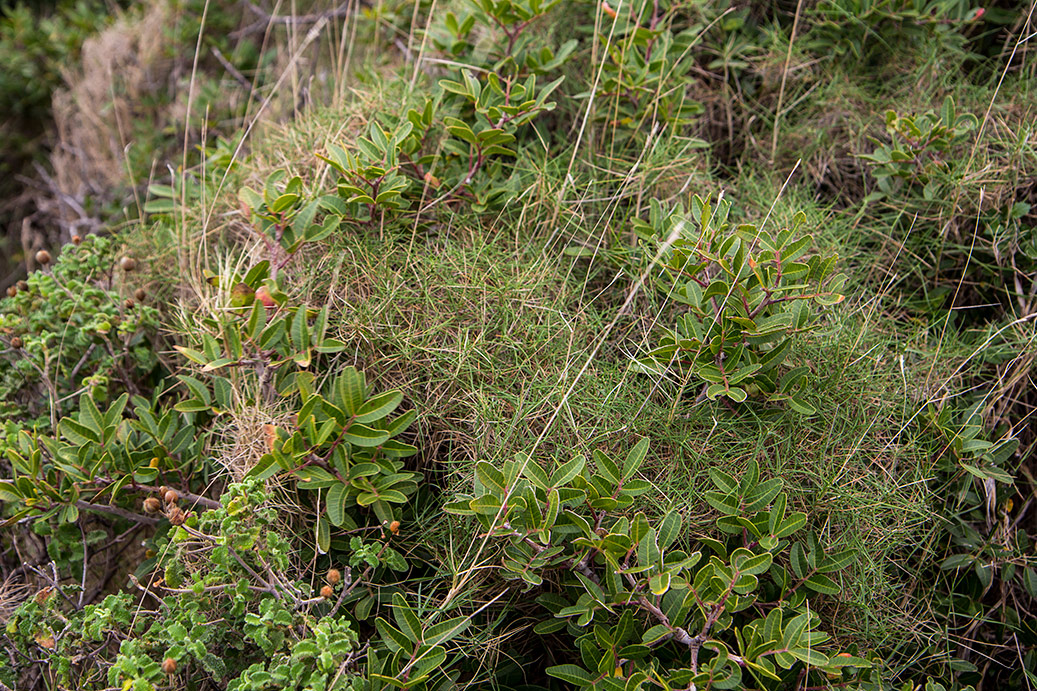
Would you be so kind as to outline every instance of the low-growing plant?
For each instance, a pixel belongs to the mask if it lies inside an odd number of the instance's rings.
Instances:
[[[941,471],[955,474],[955,464],[981,482],[997,482],[1011,485],[1014,479],[1010,471],[1005,467],[1019,446],[1019,440],[1009,434],[996,441],[990,441],[983,425],[982,416],[983,401],[979,401],[959,416],[952,405],[939,406],[930,403],[927,409],[928,417],[934,428],[946,442],[948,453],[941,455]]]
[[[705,109],[677,77],[687,72],[695,58],[693,48],[704,28],[697,23],[689,25],[686,18],[680,16],[681,3],[663,1],[648,3],[615,3],[617,10],[607,2],[601,4],[604,14],[596,38],[605,54],[596,95],[601,104],[595,110],[595,120],[608,126],[615,144],[632,144],[638,152],[660,124],[666,136],[683,135]]]
[[[341,343],[323,337],[328,312],[290,306],[269,276],[266,261],[244,276],[211,276],[213,284],[226,293],[229,309],[200,324],[198,349],[179,345],[184,358],[201,366],[196,373],[178,375],[187,396],[178,395],[179,387],[157,388],[152,401],[139,396],[120,395],[107,409],[100,409],[89,395],[80,396],[78,412],[59,421],[54,439],[9,423],[3,449],[15,476],[0,483],[0,497],[11,510],[8,521],[30,521],[47,541],[51,569],[49,594],[25,602],[8,623],[7,635],[25,662],[40,659],[59,683],[84,688],[120,687],[151,690],[177,679],[191,686],[206,678],[231,679],[232,688],[348,689],[358,683],[357,669],[370,647],[360,644],[353,621],[369,619],[392,594],[371,586],[378,574],[408,570],[408,562],[390,543],[401,533],[402,505],[416,492],[420,474],[403,470],[402,459],[417,450],[395,439],[414,421],[415,412],[389,419],[404,397],[397,391],[371,396],[361,373],[348,366],[321,393],[309,368],[317,355],[341,351]],[[192,482],[207,479],[206,442],[210,421],[237,409],[233,392],[267,407],[279,396],[296,403],[288,431],[265,425],[269,451],[240,484],[231,484],[217,502],[191,492]],[[73,606],[88,595],[81,586],[60,583],[66,573],[85,585],[88,550],[109,536],[103,529],[86,541],[79,529],[82,511],[107,516],[123,535],[144,524],[159,527],[132,580],[160,574],[142,589],[151,607],[145,626],[130,591],[109,598],[99,605]],[[303,521],[315,550],[282,535],[284,521],[271,506],[263,480],[278,475],[290,482],[310,520]],[[340,566],[317,591],[293,572],[290,556],[300,548]],[[22,662],[4,661],[0,678],[18,680]],[[75,653],[87,646],[98,652],[88,660]],[[330,617],[345,605],[355,618]]]
[[[967,35],[985,11],[966,0],[912,0],[908,2],[874,2],[870,0],[825,0],[808,9],[805,43],[812,51],[824,56],[872,63],[895,54],[897,44],[928,41],[940,45],[948,52],[961,51],[967,42]]]
[[[359,688],[355,662],[363,655],[354,626],[344,616],[333,617],[334,594],[349,586],[340,582],[330,592],[319,592],[291,567],[291,544],[277,532],[280,522],[261,481],[253,478],[229,486],[216,509],[165,525],[150,543],[157,555],[137,569],[140,578],[158,568],[146,583],[130,577],[144,595],[124,591],[78,610],[60,606],[75,590],[74,586],[51,587],[23,603],[7,623],[6,634],[18,661],[42,656],[58,684],[83,689],[113,687],[146,691],[171,685],[191,688],[210,679],[230,680],[227,688],[256,690],[277,688],[306,690]],[[11,664],[6,657],[0,664],[0,674],[9,676]],[[94,655],[79,654],[88,647]]]
[[[556,104],[548,99],[562,81],[562,77],[545,84],[537,79],[559,70],[574,50],[577,42],[571,39],[555,50],[528,36],[524,31],[559,3],[536,0],[472,0],[472,11],[459,17],[450,11],[431,31],[432,43],[461,68],[456,79],[439,79],[439,87],[403,117],[385,114],[382,124],[373,118],[352,147],[329,144],[319,156],[340,176],[336,186],[340,200],[324,196],[321,205],[348,218],[371,221],[385,213],[411,209],[426,212],[437,204],[463,202],[476,213],[499,207],[520,191],[502,164],[502,157],[516,157],[515,143],[521,130],[540,114],[553,110]],[[476,26],[503,31],[507,39],[504,50],[481,51],[469,39]],[[252,194],[244,201],[256,210],[256,194]]]
[[[1037,678],[1037,653],[1029,649],[1020,657],[1017,651],[987,646],[987,642],[1029,636],[1030,622],[1025,610],[1037,597],[1037,569],[1032,531],[1014,515],[1022,487],[1016,485],[1015,472],[1029,473],[1018,457],[1019,439],[1007,433],[993,440],[982,422],[983,401],[957,412],[952,405],[930,406],[927,417],[947,447],[937,465],[941,482],[937,489],[949,524],[939,546],[942,560],[932,570],[938,586],[933,604],[943,613],[949,630],[958,634],[937,648],[963,680],[975,683],[983,678],[979,671],[985,659],[1016,657],[1007,667],[1017,669],[1010,677],[1012,684],[1022,685]],[[970,646],[954,645],[953,640],[975,640]]]
[[[357,209],[355,205],[364,205],[370,210],[367,218],[374,218],[374,209],[393,210],[410,207],[413,202],[423,202],[426,208],[447,200],[464,200],[478,213],[503,204],[509,194],[516,194],[499,162],[501,156],[515,156],[517,152],[506,147],[516,141],[516,131],[540,113],[552,110],[556,104],[547,100],[562,79],[538,87],[535,73],[519,81],[492,72],[485,74],[485,84],[465,69],[458,80],[440,80],[442,92],[432,99],[427,99],[421,109],[412,109],[388,132],[373,120],[368,127],[369,137],[358,137],[356,152],[331,144],[322,157],[339,175],[338,192],[348,207],[344,212]],[[449,135],[441,141],[433,136],[438,131]],[[428,149],[435,140],[438,148],[433,152]],[[411,177],[420,180],[421,186],[412,184]],[[462,116],[444,115],[449,112]]]
[[[321,226],[313,222],[323,206],[338,207],[337,199],[326,197],[309,200],[304,196],[302,177],[294,176],[282,186],[278,184],[286,177],[286,171],[279,169],[268,176],[261,194],[247,187],[240,189],[239,197],[258,226],[259,233],[265,244],[272,275],[276,278],[278,269],[283,268],[292,257],[305,243],[318,241],[329,236],[338,228],[340,217],[333,214],[325,215]]]
[[[178,350],[202,369],[198,374],[209,381],[187,374],[178,376],[191,394],[175,407],[181,412],[218,415],[236,409],[230,393],[235,389],[252,405],[271,406],[275,396],[298,398],[289,430],[266,425],[268,452],[248,472],[264,479],[285,472],[297,480],[299,489],[316,491],[314,528],[318,552],[328,552],[332,526],[352,531],[359,526],[349,510],[357,507],[370,508],[385,526],[401,518],[394,506],[405,503],[417,490],[418,473],[403,470],[403,459],[416,453],[418,449],[397,439],[416,418],[415,410],[390,419],[404,398],[397,389],[374,396],[368,391],[364,375],[351,366],[343,368],[321,391],[310,368],[316,355],[341,351],[342,344],[325,336],[328,311],[289,306],[279,293],[261,295],[250,287],[258,284],[266,277],[267,261],[252,269],[242,281],[214,279],[233,286],[231,301],[239,304],[225,314],[205,320],[204,326],[212,332],[202,334],[201,350],[179,345]]]
[[[68,244],[53,263],[48,252],[41,252],[41,268],[8,290],[8,296],[0,301],[0,410],[8,419],[19,419],[30,425],[48,423],[53,431],[56,421],[71,410],[80,393],[87,392],[101,404],[123,392],[147,392],[147,380],[158,364],[155,348],[159,312],[147,303],[147,291],[134,288],[131,273],[121,266],[135,268],[135,259],[119,259],[114,239],[90,234],[77,245]]]
[[[510,77],[524,77],[530,74],[544,75],[561,67],[578,45],[575,39],[567,40],[555,50],[545,43],[542,36],[531,35],[527,30],[531,24],[545,16],[559,4],[558,0],[544,2],[538,0],[520,1],[470,0],[470,11],[461,11],[459,15],[452,11],[437,16],[429,31],[429,37],[434,47],[452,60],[464,63],[475,68],[486,68],[496,72],[504,72]],[[495,26],[507,40],[485,42],[477,46],[475,29],[477,25],[485,27]]]
[[[798,213],[791,227],[772,232],[748,223],[733,227],[728,221],[730,202],[721,198],[714,206],[709,200],[695,196],[688,215],[680,204],[669,210],[653,199],[648,222],[636,219],[633,228],[644,245],[644,255],[660,266],[651,279],[671,299],[688,309],[636,366],[645,371],[658,374],[673,366],[683,382],[692,379],[704,382],[702,394],[712,400],[720,395],[739,403],[755,395],[774,401],[787,401],[792,409],[809,415],[814,410],[804,397],[804,386],[810,370],[801,366],[783,372],[780,367],[799,335],[819,325],[820,309],[841,302],[845,276],[835,273],[836,255],[808,255],[812,238],[801,228],[806,216]]]
[[[968,113],[957,114],[952,97],[948,95],[939,114],[931,111],[920,115],[903,116],[890,109],[885,114],[885,126],[890,139],[890,143],[879,143],[874,152],[860,156],[873,165],[873,172],[880,191],[886,194],[894,192],[896,180],[909,187],[921,186],[922,198],[927,201],[935,199],[948,181],[956,147],[966,142],[979,123],[975,115]]]
[[[871,663],[860,657],[832,649],[811,606],[811,595],[836,595],[840,589],[833,576],[855,559],[854,550],[826,553],[812,533],[799,542],[789,539],[806,525],[807,515],[789,509],[780,478],[762,480],[755,460],[739,479],[717,469],[709,470],[715,488],[704,497],[721,515],[716,525],[730,540],[688,536],[680,513],[671,511],[654,521],[641,512],[628,516],[637,496],[651,487],[637,475],[649,447],[645,439],[631,450],[622,464],[596,450],[593,469],[582,456],[547,468],[523,454],[497,468],[483,461],[476,466],[475,492],[446,505],[449,512],[476,517],[486,538],[502,544],[503,574],[530,589],[553,583],[536,598],[551,615],[535,626],[539,635],[568,635],[578,661],[548,667],[548,674],[576,687],[598,689],[709,688],[785,688],[794,682],[807,686],[832,683],[852,687]]]
[[[337,173],[336,194],[305,194],[301,177],[295,176],[283,184],[284,170],[270,174],[261,193],[246,187],[238,194],[265,241],[274,276],[305,243],[319,241],[336,232],[341,221],[369,223],[394,213],[428,209],[439,203],[465,201],[476,213],[500,206],[517,191],[499,162],[501,156],[515,156],[517,152],[506,147],[516,141],[516,132],[540,113],[552,110],[556,104],[547,100],[562,79],[538,87],[536,73],[519,81],[487,72],[484,84],[467,71],[462,71],[460,81],[440,80],[440,91],[417,108],[410,108],[403,118],[387,117],[388,130],[374,118],[368,123],[365,136],[359,136],[350,148],[329,143],[318,156]]]
[[[199,432],[187,417],[172,410],[157,409],[152,401],[135,395],[132,415],[126,411],[130,396],[124,393],[102,412],[87,393],[80,397],[78,412],[60,420],[55,436],[49,436],[8,422],[1,447],[14,475],[0,482],[0,498],[13,509],[12,520],[28,517],[39,525],[54,519],[58,525],[77,523],[81,511],[108,514],[141,523],[155,523],[158,519],[146,514],[156,514],[170,503],[163,498],[168,489],[163,483],[176,487],[188,502],[211,506],[215,502],[189,493],[190,479],[204,469],[201,459],[207,436]],[[148,512],[147,495],[162,503]]]

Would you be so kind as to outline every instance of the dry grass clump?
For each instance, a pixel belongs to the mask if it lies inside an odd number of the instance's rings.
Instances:
[[[171,12],[166,2],[152,3],[141,16],[127,15],[99,34],[84,42],[80,64],[65,73],[66,87],[55,92],[54,105],[56,140],[50,163],[54,171],[52,193],[64,200],[74,200],[81,206],[86,199],[112,199],[113,192],[124,184],[126,177],[126,147],[132,143],[130,129],[135,119],[148,118],[141,104],[167,88],[176,63],[166,57],[169,48],[162,39],[165,27],[170,23]],[[66,203],[55,209],[61,211],[61,221],[70,226],[83,220],[77,213],[76,204]]]
[[[269,450],[271,427],[285,429],[290,428],[290,415],[286,413],[275,414],[268,408],[248,403],[229,414],[229,419],[217,431],[213,451],[214,460],[226,471],[232,482],[241,481],[248,471],[252,469]]]
[[[10,617],[17,609],[29,596],[32,587],[28,582],[19,582],[19,577],[12,574],[0,582],[0,625],[6,625]]]
[[[123,194],[127,177],[127,147],[132,145],[132,128],[137,119],[153,119],[141,105],[167,86],[174,63],[164,57],[169,47],[161,40],[171,17],[168,4],[163,1],[151,4],[141,16],[126,14],[112,25],[84,42],[80,60],[64,71],[65,87],[56,89],[53,95],[53,144],[47,168],[36,164],[37,177],[27,194],[35,211],[21,219],[21,239],[28,269],[36,268],[31,258],[36,249],[56,246],[68,241],[72,235],[98,231],[104,225],[98,209]],[[48,229],[56,226],[61,229],[59,236]]]

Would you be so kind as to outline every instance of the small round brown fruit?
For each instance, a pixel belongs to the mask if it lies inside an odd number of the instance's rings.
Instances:
[[[19,280],[16,285],[19,291],[28,292],[29,288],[28,283],[24,280]]]
[[[143,508],[146,513],[151,514],[156,513],[161,510],[161,501],[155,497],[147,497],[143,503]]]
[[[125,307],[128,309],[132,309],[135,305],[135,301],[131,298],[127,298],[124,303]]]
[[[164,674],[170,676],[174,674],[176,670],[177,666],[176,661],[172,658],[167,657],[162,663],[161,668]]]
[[[74,245],[79,246],[82,242],[82,238],[79,234],[75,234],[71,236],[71,241]]]
[[[394,535],[396,535],[399,533],[401,522],[398,520],[393,520],[388,527],[389,531]]]
[[[320,596],[327,599],[331,598],[334,592],[332,587],[329,585],[324,585],[320,590]]]
[[[10,344],[13,349],[17,350],[22,348],[23,344],[22,339],[16,336],[11,338]]]
[[[37,263],[45,266],[51,262],[51,257],[50,253],[46,250],[41,250],[36,253],[35,258]]]
[[[187,517],[185,513],[177,505],[171,505],[168,509],[166,514],[169,521],[172,525],[177,526],[182,525],[185,521]]]
[[[169,490],[169,488],[163,485],[159,487],[158,491],[160,496],[164,496]]]
[[[164,495],[164,499],[167,504],[174,504],[178,501],[179,497],[178,493],[174,490],[167,490]]]
[[[146,297],[146,291],[142,288],[137,288],[134,293],[134,298],[139,302],[143,302]]]
[[[341,573],[338,569],[332,568],[327,572],[326,579],[331,585],[335,585],[341,581]]]
[[[9,286],[6,291],[6,293],[9,298],[13,298],[17,296],[18,290],[17,286]]]
[[[132,272],[137,268],[137,264],[136,260],[129,256],[125,256],[120,259],[120,266],[124,271],[128,272]]]

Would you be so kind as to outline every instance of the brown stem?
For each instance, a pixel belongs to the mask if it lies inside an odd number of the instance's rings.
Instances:
[[[181,498],[191,504],[190,508],[200,507],[210,509],[216,509],[221,508],[220,502],[209,498],[186,491],[175,489]],[[134,481],[129,484],[131,489],[157,494],[161,492],[160,488],[155,487],[148,485],[139,484]],[[92,483],[96,485],[109,485],[115,482],[112,478],[100,476],[93,479]],[[136,516],[138,514],[130,514]]]
[[[348,587],[343,589],[335,604],[329,612],[327,616],[333,616],[337,611],[347,596],[353,592],[360,583],[367,580],[374,568],[375,567],[369,565],[359,577],[351,583]],[[388,547],[388,541],[385,541],[375,560],[380,562],[382,556]]]
[[[661,624],[671,629],[671,635],[674,640],[689,647],[692,647],[694,640],[685,629],[678,627],[672,625],[668,617],[659,607],[652,603],[643,595],[637,595],[636,597],[639,605],[646,610]],[[632,588],[636,588],[636,581],[631,574],[624,574],[628,582]],[[693,664],[696,662],[697,656],[693,658]]]
[[[229,34],[229,37],[235,39],[252,34],[265,32],[272,25],[289,25],[296,26],[315,23],[349,15],[353,2],[347,2],[329,11],[304,15],[289,15],[281,16],[269,14],[249,1],[246,7],[261,18],[256,21]]]
[[[124,518],[138,523],[157,524],[161,519],[139,514],[116,507],[108,505],[90,503],[79,499],[76,503],[77,508],[88,511],[112,515]]]
[[[252,567],[248,565],[233,547],[225,545],[228,550],[240,565],[261,584],[266,591],[272,594],[278,599],[282,599],[282,595],[279,590],[257,573]],[[215,545],[218,544],[217,539],[203,532],[194,529],[186,525],[179,526],[194,537],[207,541]]]

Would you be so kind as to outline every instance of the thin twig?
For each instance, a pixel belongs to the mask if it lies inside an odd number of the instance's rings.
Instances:
[[[238,38],[255,33],[265,32],[270,25],[290,25],[294,26],[312,24],[348,15],[351,3],[347,2],[329,11],[304,15],[271,15],[249,1],[246,6],[261,18],[249,25],[228,34],[230,38]]]
[[[80,500],[76,502],[76,507],[82,510],[112,515],[127,519],[139,523],[156,524],[162,519],[139,514],[110,505],[90,503],[84,500]]]
[[[246,90],[251,90],[251,84],[244,76],[223,54],[217,47],[213,46],[210,50],[227,72]]]

